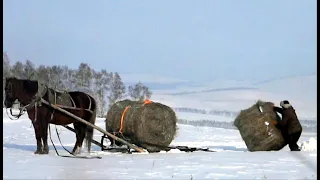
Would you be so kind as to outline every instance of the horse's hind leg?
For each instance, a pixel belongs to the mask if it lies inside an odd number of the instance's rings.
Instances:
[[[75,156],[76,155],[81,153],[81,149],[83,142],[83,141],[85,137],[85,131],[86,125],[83,124],[78,122],[75,122],[74,125],[75,130],[76,134],[76,142],[72,152]]]

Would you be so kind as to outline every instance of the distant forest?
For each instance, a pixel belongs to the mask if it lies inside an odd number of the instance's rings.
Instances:
[[[14,77],[22,79],[36,80],[54,89],[70,91],[68,90],[81,90],[91,95],[96,99],[98,106],[97,116],[100,117],[104,115],[109,107],[117,101],[125,97],[128,97],[133,100],[142,100],[149,99],[152,94],[148,87],[141,83],[143,82],[138,82],[134,85],[126,87],[122,81],[120,74],[117,72],[108,72],[105,68],[98,71],[91,68],[89,64],[85,63],[80,63],[77,69],[72,69],[66,66],[59,66],[61,65],[48,66],[42,65],[36,66],[30,59],[23,62],[19,61],[12,63],[7,53],[3,51],[3,97],[4,93],[5,77]]]

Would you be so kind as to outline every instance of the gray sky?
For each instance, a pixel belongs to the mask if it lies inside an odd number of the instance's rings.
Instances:
[[[266,1],[248,0],[171,0],[119,0],[115,1],[107,0],[57,0],[53,1],[35,0],[4,0],[4,27],[3,31],[4,41],[4,49],[12,61],[29,59],[37,65],[41,64],[52,65],[67,65],[75,69],[82,62],[86,62],[93,68],[97,70],[104,68],[110,71],[117,71],[121,73],[129,73],[150,74],[195,81],[211,81],[217,79],[267,79],[282,76],[316,73],[316,0],[270,0]]]

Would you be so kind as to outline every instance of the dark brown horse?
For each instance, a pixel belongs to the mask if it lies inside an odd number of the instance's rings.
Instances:
[[[49,154],[49,149],[47,141],[49,123],[57,125],[67,125],[73,123],[76,134],[76,142],[72,152],[75,155],[80,153],[84,138],[86,138],[86,144],[88,152],[90,152],[92,138],[94,129],[57,110],[55,110],[50,106],[41,103],[40,98],[63,109],[93,124],[95,123],[96,115],[96,102],[94,98],[87,94],[79,91],[61,92],[56,91],[42,84],[37,81],[25,80],[10,77],[6,78],[5,87],[5,99],[4,104],[6,108],[12,108],[14,101],[18,100],[23,107],[27,111],[29,119],[31,120],[34,128],[37,143],[37,147],[35,154]]]

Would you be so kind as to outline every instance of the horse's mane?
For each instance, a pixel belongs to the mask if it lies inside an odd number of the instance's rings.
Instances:
[[[21,79],[20,80],[22,83],[22,85],[26,92],[31,94],[32,93],[36,93],[38,90],[38,81],[33,80]]]

